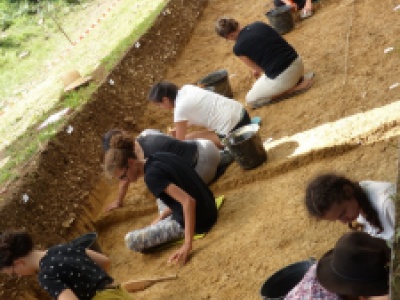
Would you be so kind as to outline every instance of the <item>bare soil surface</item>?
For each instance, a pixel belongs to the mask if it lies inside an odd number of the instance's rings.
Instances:
[[[400,28],[394,2],[321,0],[321,5],[312,18],[296,23],[296,29],[284,36],[302,56],[307,71],[315,71],[315,85],[306,93],[250,112],[251,116],[260,116],[262,120],[260,134],[268,154],[268,161],[254,170],[244,171],[234,162],[227,171],[211,188],[216,196],[225,195],[226,199],[220,210],[218,222],[205,238],[194,242],[194,251],[188,264],[183,267],[167,265],[167,258],[178,246],[147,254],[135,253],[125,248],[123,238],[127,231],[148,225],[157,216],[155,202],[142,181],[132,184],[123,207],[108,214],[102,212],[105,206],[116,198],[116,185],[100,177],[100,135],[108,129],[117,126],[137,133],[146,128],[165,128],[172,123],[172,115],[147,105],[145,98],[149,85],[162,78],[181,84],[196,82],[200,78],[218,69],[227,69],[235,100],[242,101],[254,81],[248,68],[232,54],[232,43],[217,37],[214,31],[214,21],[221,16],[232,16],[244,24],[259,20],[267,22],[264,14],[271,6],[262,1],[208,1],[207,7],[201,12],[207,1],[177,1],[171,1],[168,11],[142,40],[140,49],[131,49],[109,77],[115,81],[115,86],[105,84],[98,90],[91,103],[70,121],[77,130],[71,137],[61,132],[41,158],[33,173],[28,173],[17,187],[6,195],[10,199],[0,214],[0,229],[19,225],[31,230],[41,245],[46,246],[90,230],[98,230],[100,247],[113,261],[112,275],[119,281],[178,274],[178,279],[156,284],[144,291],[133,294],[134,299],[260,299],[259,291],[263,282],[276,271],[289,264],[312,257],[318,258],[333,246],[340,235],[348,230],[344,225],[309,219],[303,201],[305,186],[312,177],[324,171],[340,172],[356,180],[378,180],[395,182],[397,178],[398,144],[400,113],[399,88],[389,89],[400,77],[399,50],[384,54],[384,48],[399,45]],[[37,287],[27,289],[32,282],[3,279],[1,289],[13,291],[13,297],[3,299],[46,299]],[[33,200],[23,205],[20,199],[25,190]],[[15,287],[30,291],[22,294],[16,291]]]

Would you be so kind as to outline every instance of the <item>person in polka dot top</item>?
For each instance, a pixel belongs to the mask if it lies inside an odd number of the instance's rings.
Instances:
[[[27,276],[37,274],[40,286],[46,290],[54,299],[63,300],[73,300],[77,299],[84,300],[95,299],[93,300],[110,299],[132,299],[127,291],[113,284],[113,279],[104,271],[109,267],[110,263],[109,258],[93,250],[87,249],[93,241],[86,239],[77,239],[65,244],[61,244],[50,248],[46,250],[39,250],[35,249],[32,237],[29,233],[16,231],[5,231],[0,234],[0,272],[6,274],[13,276]]]

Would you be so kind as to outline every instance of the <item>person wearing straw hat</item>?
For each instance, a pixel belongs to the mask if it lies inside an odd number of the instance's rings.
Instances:
[[[16,231],[8,230],[0,233],[0,272],[12,276],[31,276],[36,275],[41,287],[46,290],[53,299],[64,300],[105,300],[109,299],[118,300],[127,300],[132,299],[127,291],[119,285],[114,283],[114,281],[106,272],[110,265],[110,260],[107,256],[87,248],[91,245],[89,240],[84,241],[77,239],[65,244],[61,244],[44,250],[40,250],[35,248],[32,236],[28,233],[24,231]]]
[[[372,237],[364,232],[352,232],[344,235],[338,240],[334,248],[323,255],[321,259],[311,267],[300,282],[285,296],[284,300],[367,300],[388,300],[389,286],[389,275],[390,249],[384,240]]]
[[[331,221],[339,221],[345,224],[348,224],[349,228],[354,230],[359,229],[373,236],[391,241],[394,235],[395,213],[395,208],[393,200],[396,193],[396,188],[395,184],[389,182],[369,181],[354,181],[342,175],[333,173],[327,173],[316,176],[306,187],[305,205],[310,215],[319,219]]]
[[[280,34],[267,24],[259,21],[241,27],[238,21],[232,18],[223,17],[217,20],[215,27],[216,33],[221,37],[235,42],[233,49],[234,54],[240,58],[252,71],[256,81],[246,96],[246,101],[249,106],[254,109],[267,104],[274,100],[282,99],[308,90],[312,86],[312,82],[313,73],[304,74],[304,66],[301,58],[296,51]]]
[[[334,248],[322,256],[318,263],[316,271],[317,279],[323,287],[330,291],[348,298],[357,297],[356,299],[388,299],[391,249],[387,245],[385,241],[381,239],[372,237],[366,233],[362,232],[351,232],[341,237],[337,242]]]

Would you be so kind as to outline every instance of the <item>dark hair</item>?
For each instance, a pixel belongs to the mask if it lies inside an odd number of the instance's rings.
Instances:
[[[178,86],[173,83],[165,81],[161,82],[157,83],[152,86],[149,92],[148,97],[149,100],[155,102],[162,102],[162,98],[165,97],[169,98],[174,104],[178,91]]]
[[[11,231],[5,231],[0,234],[0,269],[7,267],[12,266],[14,261],[19,258],[27,256],[31,252],[33,251],[33,245],[34,247],[33,241],[31,235],[25,232]]]
[[[223,18],[218,19],[215,26],[215,30],[218,35],[224,38],[225,38],[231,33],[237,31],[239,27],[239,23],[234,19],[225,17],[221,17]]]
[[[351,180],[345,177],[331,173],[327,173],[318,176],[310,182],[306,189],[305,204],[308,211],[314,217],[322,218],[327,213],[334,203],[340,203],[351,200],[353,197],[357,201],[361,209],[364,213],[367,221],[379,230],[379,233],[383,231],[383,227],[379,219],[378,214],[371,204],[366,194],[358,183]],[[352,192],[350,195],[347,191],[346,193],[345,187],[350,187]],[[357,229],[350,222],[348,226],[352,229]]]

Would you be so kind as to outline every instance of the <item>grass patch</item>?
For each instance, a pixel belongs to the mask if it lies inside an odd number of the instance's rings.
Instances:
[[[62,101],[59,103],[58,107],[61,108],[72,108],[74,109],[85,103],[90,99],[92,94],[96,91],[98,85],[94,83],[90,83],[87,87],[79,89],[80,90],[70,92],[66,94],[62,97]]]
[[[19,86],[34,77],[39,67],[48,56],[50,51],[57,48],[59,41],[52,37],[59,35],[59,30],[50,16],[61,19],[78,9],[77,5],[68,3],[59,0],[59,1],[46,2],[35,4],[27,2],[3,3],[0,6],[0,47],[1,51],[0,64],[0,71],[3,75],[0,80],[0,100],[0,106],[5,99],[18,95],[17,91]],[[30,53],[26,56],[22,56],[21,53]]]
[[[121,41],[119,45],[112,50],[106,57],[102,59],[102,63],[107,70],[110,70],[119,60],[127,49],[128,49],[132,46],[133,42],[137,40],[141,35],[145,33],[147,29],[151,26],[155,19],[159,14],[164,6],[165,6],[165,2],[160,2],[154,11],[147,15],[139,25],[133,29],[133,31],[126,38]]]
[[[66,124],[68,118],[67,116],[51,124],[39,131],[37,130],[38,126],[54,113],[65,108],[77,109],[89,100],[91,96],[98,86],[93,83],[86,87],[65,94],[61,101],[48,113],[40,117],[37,123],[24,133],[19,139],[4,150],[6,156],[10,156],[11,158],[0,170],[0,184],[18,178],[19,168],[24,163],[28,161],[39,151],[46,145],[48,141],[52,139],[60,129],[62,127]]]
[[[0,110],[10,104],[10,96],[24,96],[24,90],[20,89],[21,83],[37,76],[39,70],[50,53],[60,46],[60,38],[64,42],[63,47],[69,44],[58,30],[54,22],[48,21],[39,26],[41,20],[45,15],[40,13],[35,15],[21,14],[20,18],[15,19],[13,24],[0,38],[0,71],[4,75],[0,81],[0,100]],[[0,184],[16,179],[21,168],[63,127],[68,120],[68,116],[38,131],[37,127],[54,113],[68,107],[76,110],[87,102],[97,88],[97,84],[91,83],[90,85],[83,87],[76,91],[65,94],[55,92],[54,84],[45,89],[46,94],[38,98],[59,98],[47,109],[38,101],[32,101],[24,106],[25,113],[21,112],[7,115],[7,123],[0,131],[0,135],[9,139],[9,135],[18,131],[12,127],[28,118],[26,111],[31,112],[35,109],[42,109],[33,114],[30,121],[31,125],[3,149],[3,157],[11,157],[0,170]],[[121,38],[114,45],[100,60],[108,71],[120,60],[122,56],[132,45],[151,25],[165,5],[166,1],[152,2],[152,9],[145,10],[141,16],[136,13],[134,21],[142,20],[130,28],[128,34]],[[104,50],[104,45],[110,46],[110,39],[104,40],[104,33],[93,34],[91,42],[89,37],[86,41],[82,41],[80,47],[69,59],[75,63],[89,68],[89,59],[99,49]],[[121,12],[104,21],[102,26],[112,32],[113,38],[116,32],[114,28],[120,26],[118,32],[123,31],[117,20],[123,24],[132,21],[127,14],[123,19],[121,14],[126,11],[122,7]],[[63,12],[64,22],[69,22],[73,16],[71,12],[79,6],[69,7],[57,0],[55,3],[51,3],[53,11]],[[19,54],[27,50],[31,54],[25,59],[20,58]],[[57,81],[57,70],[48,75],[53,77],[53,82]],[[70,65],[70,61],[59,66],[60,69]],[[132,6],[132,1],[124,5]],[[53,38],[57,34],[59,38]]]
[[[56,134],[59,128],[63,121],[58,121],[58,122],[51,124],[39,132],[35,133],[33,127],[30,133],[28,131],[15,143],[5,149],[6,156],[13,156],[3,167],[0,171],[0,184],[12,180],[17,179],[19,173],[18,171],[22,164],[28,161]]]

